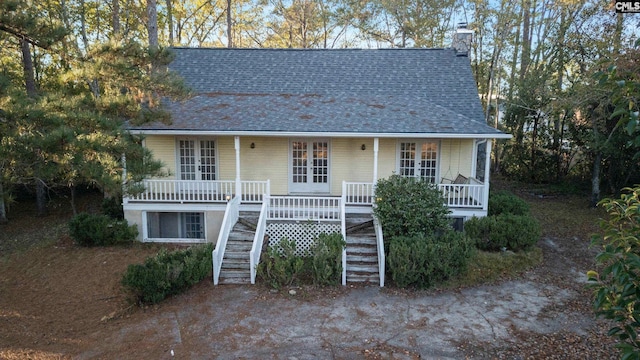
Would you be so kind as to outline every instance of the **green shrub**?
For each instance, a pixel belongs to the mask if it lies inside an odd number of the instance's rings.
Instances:
[[[115,220],[105,215],[96,215],[85,213],[80,213],[72,218],[69,223],[69,227],[70,235],[78,245],[85,246],[104,246],[126,244],[133,242],[138,234],[136,226],[129,226],[126,220]]]
[[[540,227],[538,222],[533,218],[529,216],[523,216],[508,214],[502,214],[497,216],[489,216],[481,218],[474,217],[466,222],[464,226],[465,232],[470,238],[474,240],[478,249],[488,251],[498,251],[508,249],[514,251],[525,250],[536,244],[540,237]]]
[[[502,191],[491,192],[489,197],[488,206],[488,215],[491,216],[503,214],[523,215],[529,215],[530,211],[529,204],[519,197],[509,191],[501,190]]]
[[[430,184],[419,179],[402,177],[398,175],[394,175],[386,179],[380,179],[377,183],[375,193],[376,200],[374,208],[374,213],[380,221],[384,232],[385,240],[397,236],[412,236],[420,234],[429,234],[446,230],[451,228],[450,220],[447,216],[450,211],[445,205],[444,197],[434,184]],[[384,247],[388,247],[387,240]]]
[[[606,209],[608,216],[608,220],[602,220],[600,224],[602,233],[592,236],[592,244],[600,247],[601,251],[596,257],[596,262],[600,268],[600,272],[591,271],[587,273],[591,288],[594,290],[594,308],[597,315],[613,321],[615,325],[609,330],[608,335],[617,338],[620,342],[616,345],[620,350],[621,359],[640,359],[640,340],[637,335],[640,328],[640,199],[640,185],[632,189],[622,189],[627,192],[622,194],[619,199],[604,199],[598,205]]]
[[[101,205],[101,212],[105,215],[117,220],[124,220],[124,213],[123,208],[121,202],[121,198],[113,197],[104,198]]]
[[[286,238],[282,238],[276,246],[270,246],[266,252],[262,254],[261,259],[256,271],[258,277],[268,283],[274,288],[278,289],[284,286],[288,286],[294,283],[302,274],[305,267],[305,262],[303,257],[296,255],[296,244],[294,240],[290,240]]]
[[[448,230],[441,235],[436,235],[398,236],[391,239],[389,249],[389,254],[387,258],[389,271],[394,282],[400,287],[415,286],[419,288],[428,288],[437,283],[450,279],[465,270],[470,258],[474,252],[473,242],[463,233]]]
[[[148,257],[143,264],[129,265],[121,281],[122,285],[129,290],[138,304],[156,304],[171,295],[180,293],[192,286],[211,274],[212,268],[212,258],[213,244],[206,244],[191,247],[183,250],[169,251],[163,249],[154,257]]]
[[[342,275],[342,252],[346,245],[345,241],[340,233],[335,233],[329,234],[321,233],[312,249],[312,276],[314,284],[319,285],[337,285],[341,283]]]

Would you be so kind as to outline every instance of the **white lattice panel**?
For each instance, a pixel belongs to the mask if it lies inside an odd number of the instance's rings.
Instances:
[[[281,239],[285,237],[290,240],[296,240],[296,255],[301,256],[305,256],[313,245],[316,238],[322,233],[330,234],[336,232],[341,233],[340,223],[312,223],[304,222],[298,223],[272,222],[267,225],[266,233],[269,237],[269,247],[277,246]]]

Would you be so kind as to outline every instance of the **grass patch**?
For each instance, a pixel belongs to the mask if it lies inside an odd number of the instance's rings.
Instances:
[[[451,280],[444,284],[444,288],[472,286],[490,283],[500,280],[514,278],[526,271],[536,266],[542,262],[543,258],[542,250],[536,246],[531,249],[526,251],[512,252],[497,252],[476,251],[476,253],[470,260],[466,272]]]

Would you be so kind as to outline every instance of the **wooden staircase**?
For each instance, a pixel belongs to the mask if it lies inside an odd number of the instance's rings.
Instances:
[[[346,234],[346,253],[347,257],[346,262],[346,272],[347,282],[375,283],[379,283],[380,279],[378,261],[377,241],[373,224],[373,220],[367,219],[349,219]]]
[[[238,221],[232,230],[229,236],[222,264],[219,280],[219,284],[250,284],[250,253],[254,240],[257,218],[254,213],[241,213]]]

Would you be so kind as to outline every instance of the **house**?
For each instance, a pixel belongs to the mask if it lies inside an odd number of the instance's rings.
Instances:
[[[179,73],[196,94],[191,99],[167,105],[173,117],[170,124],[159,122],[130,127],[130,132],[145,135],[144,145],[165,165],[170,177],[144,180],[145,192],[124,198],[123,204],[126,220],[138,225],[141,241],[192,242],[217,242],[218,262],[223,261],[227,239],[241,211],[254,211],[257,217],[251,264],[256,264],[265,234],[269,234],[269,224],[291,223],[283,233],[271,234],[272,239],[300,234],[300,224],[310,221],[345,234],[345,219],[351,214],[371,215],[374,185],[377,180],[395,174],[420,178],[437,185],[445,195],[452,217],[461,219],[486,215],[489,189],[489,163],[492,140],[511,137],[486,125],[468,56],[453,49],[347,49],[335,50],[174,48],[175,58],[169,68]]]

